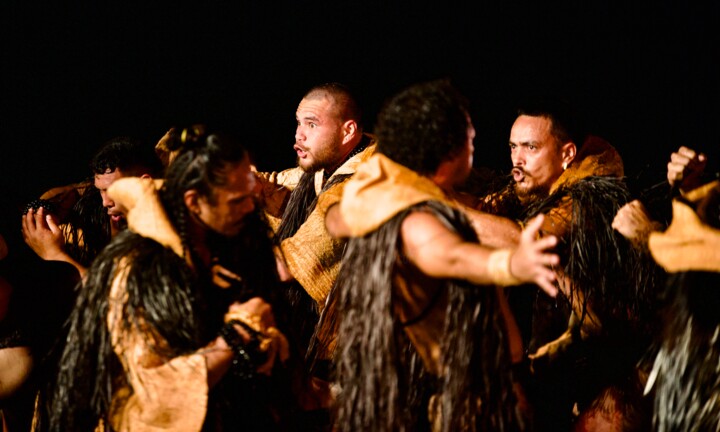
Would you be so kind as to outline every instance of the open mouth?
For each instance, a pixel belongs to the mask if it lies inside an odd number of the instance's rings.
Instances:
[[[525,178],[525,173],[521,170],[515,167],[512,171],[512,175],[515,182],[522,182]]]
[[[307,155],[307,151],[305,150],[300,146],[296,144],[294,147],[294,149],[296,152],[299,158],[305,158]]]

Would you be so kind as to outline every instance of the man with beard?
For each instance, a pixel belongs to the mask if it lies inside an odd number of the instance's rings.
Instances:
[[[268,229],[255,205],[255,180],[247,152],[226,136],[212,133],[188,140],[174,162],[168,168],[165,181],[156,183],[150,179],[124,178],[113,182],[107,195],[127,217],[129,227],[115,238],[92,263],[69,320],[69,327],[56,378],[50,387],[49,430],[94,430],[99,424],[116,431],[153,430],[193,431],[208,430],[289,430],[278,422],[288,420],[283,397],[289,395],[289,386],[278,387],[274,372],[288,355],[288,342],[277,329],[272,308],[278,280]]]
[[[658,272],[647,251],[632,247],[628,240],[612,229],[611,223],[618,209],[630,200],[629,191],[622,181],[623,163],[617,151],[601,138],[587,134],[576,113],[565,101],[552,98],[542,98],[530,102],[518,112],[510,133],[509,144],[513,166],[511,183],[503,190],[484,198],[479,208],[524,222],[537,213],[546,213],[541,235],[555,235],[559,240],[557,249],[562,265],[555,269],[561,294],[557,299],[549,299],[534,287],[520,287],[510,290],[510,301],[523,333],[530,366],[526,387],[534,411],[536,427],[540,430],[569,430],[574,422],[590,429],[604,423],[631,430],[646,428],[648,418],[640,402],[640,384],[634,366],[649,342],[648,326],[652,312],[651,297]]]
[[[297,167],[277,173],[258,173],[262,200],[271,223],[275,228],[281,276],[292,281],[285,286],[293,309],[291,321],[299,336],[301,347],[308,349],[308,362],[320,390],[319,405],[326,408],[330,402],[326,384],[330,380],[331,370],[330,354],[333,348],[335,336],[332,329],[315,329],[320,313],[333,313],[325,310],[326,300],[335,282],[344,248],[344,241],[332,238],[326,231],[323,218],[326,202],[339,195],[343,185],[353,174],[356,166],[372,154],[375,147],[371,136],[363,133],[362,112],[355,98],[347,87],[337,82],[315,86],[301,100],[296,112],[297,124],[294,149],[297,154]]]

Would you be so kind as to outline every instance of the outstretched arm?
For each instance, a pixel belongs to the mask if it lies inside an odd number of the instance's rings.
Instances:
[[[463,208],[463,210],[469,218],[476,233],[481,243],[488,246],[502,248],[513,248],[517,246],[519,242],[522,229],[519,224],[507,218],[468,208]]]
[[[513,250],[495,249],[478,244],[467,242],[432,215],[425,212],[414,212],[406,217],[401,228],[404,253],[407,258],[424,273],[432,277],[464,279],[477,284],[492,285],[511,285],[525,283],[535,283],[552,296],[556,296],[557,290],[553,284],[555,276],[549,266],[559,264],[558,255],[544,252],[556,244],[556,238],[552,236],[541,239],[536,239],[542,220],[542,216],[533,219],[521,235],[519,247]],[[498,271],[497,266],[504,267]]]

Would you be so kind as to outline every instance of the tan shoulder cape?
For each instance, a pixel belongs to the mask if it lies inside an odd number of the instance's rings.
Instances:
[[[365,163],[358,167],[355,175],[346,183],[340,205],[340,212],[345,222],[351,230],[351,236],[357,237],[365,235],[377,229],[383,224],[408,207],[423,202],[432,200],[444,202],[450,205],[455,205],[437,185],[427,178],[401,165],[394,162],[382,154],[375,154]]]
[[[202,354],[195,354],[170,358],[162,358],[157,355],[157,347],[166,343],[150,329],[140,324],[128,331],[123,331],[120,322],[132,321],[121,317],[122,307],[128,296],[125,285],[129,263],[120,260],[110,293],[108,321],[113,349],[120,360],[129,383],[129,388],[120,389],[113,396],[110,419],[113,428],[118,431],[200,431],[206,414],[208,392],[206,360]],[[157,241],[182,256],[183,252],[179,236],[174,232],[158,198],[156,188],[162,183],[150,179],[122,178],[113,183],[108,191],[110,197],[126,210],[129,228],[139,234]]]
[[[317,303],[320,309],[324,308],[325,302],[338,274],[344,245],[343,241],[332,238],[326,230],[324,220],[328,207],[339,200],[347,180],[335,185],[321,193],[324,179],[324,172],[320,171],[315,174],[315,192],[319,195],[317,205],[305,222],[292,237],[283,240],[280,247],[289,271],[305,290]],[[282,181],[287,182],[282,184],[272,184],[265,182],[263,188],[269,218],[282,216],[280,209],[284,210],[289,195],[298,183],[302,172],[298,167],[281,173],[266,175],[262,178],[268,180]],[[349,159],[334,172],[332,176],[354,174],[358,166],[371,157],[377,146],[372,142],[367,148]]]
[[[680,200],[674,200],[672,204],[673,210],[673,219],[667,230],[663,233],[655,232],[650,234],[649,247],[654,259],[666,270],[672,273],[690,271],[720,272],[720,231],[704,223],[698,213],[702,213],[704,203],[714,197],[720,196],[720,181],[714,181],[686,194],[684,202]]]

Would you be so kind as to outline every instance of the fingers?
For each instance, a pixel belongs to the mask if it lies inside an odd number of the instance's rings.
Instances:
[[[557,242],[557,238],[552,235],[545,237],[541,238],[533,242],[534,250],[541,251],[546,250],[556,246]]]
[[[676,153],[673,153],[673,155],[681,156],[686,158],[687,159],[694,159],[697,155],[697,154],[693,149],[683,146],[681,146]]]
[[[230,288],[233,284],[233,282],[238,282],[242,283],[243,279],[235,273],[227,269],[220,264],[216,264],[211,267],[212,280],[214,284],[221,288],[225,289]]]
[[[21,220],[23,237],[27,237],[28,232],[30,228],[29,227],[29,218],[32,218],[28,214],[31,210],[26,213],[26,214],[22,216]]]
[[[542,278],[535,283],[548,295],[553,298],[557,296],[558,290],[553,283],[555,278],[554,273],[550,272],[552,276],[552,279],[548,278]]]
[[[644,207],[638,200],[634,200],[626,204],[621,207],[616,214],[611,224],[611,227],[621,232],[622,228],[626,227],[639,217],[639,213],[644,211]]]
[[[668,182],[673,186],[676,182],[683,181],[688,176],[699,173],[703,171],[706,163],[706,157],[703,153],[698,153],[692,149],[683,146],[678,149],[678,151],[671,154],[670,161],[667,166],[668,170],[667,175]]]
[[[47,226],[53,234],[57,235],[61,233],[61,230],[59,226],[55,220],[53,215],[49,214],[45,216],[45,221]]]
[[[243,303],[234,303],[230,305],[229,312],[238,312],[243,311],[251,315],[258,316],[264,325],[267,327],[276,326],[270,305],[261,298],[259,297],[254,297]]]
[[[544,220],[544,214],[539,214],[530,220],[527,224],[523,230],[521,234],[521,240],[532,240],[536,238],[538,234]]]

